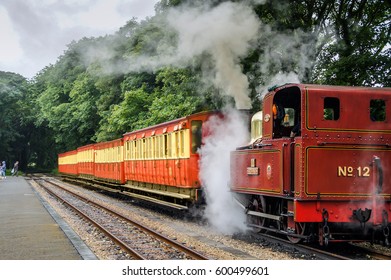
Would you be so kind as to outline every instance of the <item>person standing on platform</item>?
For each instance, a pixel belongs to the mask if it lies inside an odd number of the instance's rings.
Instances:
[[[2,164],[0,168],[1,173],[1,177],[2,179],[6,179],[6,162],[4,161],[2,161]]]
[[[16,161],[11,172],[12,174],[12,176],[18,176],[18,173],[19,161]]]

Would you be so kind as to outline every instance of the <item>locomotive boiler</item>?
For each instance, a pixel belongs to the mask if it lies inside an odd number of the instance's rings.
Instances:
[[[332,242],[374,239],[381,240],[388,245],[391,217],[391,88],[375,88],[289,84],[270,89],[263,99],[262,112],[254,115],[252,122],[252,144],[231,151],[230,176],[230,186],[236,200],[246,213],[248,225],[258,231],[273,231],[284,234],[293,242],[316,240],[321,244]]]

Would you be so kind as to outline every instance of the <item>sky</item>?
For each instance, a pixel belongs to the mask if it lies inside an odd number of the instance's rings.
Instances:
[[[0,71],[19,73],[25,77],[30,79],[47,65],[54,64],[59,56],[63,54],[67,47],[73,40],[77,41],[84,37],[97,37],[115,33],[121,27],[125,25],[127,21],[135,17],[139,21],[155,14],[154,7],[158,0],[0,0]]]

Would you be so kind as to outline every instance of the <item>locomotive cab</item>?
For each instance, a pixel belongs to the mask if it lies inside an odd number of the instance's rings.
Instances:
[[[300,135],[301,125],[301,92],[299,88],[295,87],[286,87],[288,88],[282,89],[274,94],[269,93],[269,94],[265,96],[263,105],[265,113],[264,125],[265,135],[265,139],[275,139],[287,137],[291,137],[293,128],[299,128],[295,135],[296,136]]]

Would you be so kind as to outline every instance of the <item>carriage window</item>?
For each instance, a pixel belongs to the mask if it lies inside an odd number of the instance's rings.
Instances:
[[[159,158],[160,160],[161,156],[161,145],[160,147],[161,143],[160,145],[161,140],[161,136],[156,136],[155,147],[155,158]]]
[[[167,157],[168,153],[168,135],[166,134],[164,134],[163,142],[164,146],[164,151],[163,149],[164,153],[164,157]]]
[[[386,110],[385,101],[380,99],[375,99],[370,101],[370,119],[374,122],[378,122],[385,121],[386,117]]]
[[[167,141],[166,145],[167,144],[166,148],[167,152],[166,154],[168,158],[172,158],[172,140],[173,136],[171,132],[170,134],[167,134]]]
[[[180,131],[180,155],[183,156],[184,156],[185,150],[185,133],[182,129],[182,131]]]
[[[202,121],[192,121],[191,123],[192,141],[192,153],[197,153],[198,149],[201,147],[202,141]]]
[[[176,132],[174,133],[175,139],[174,137],[175,151],[174,156],[176,157],[180,157],[180,149],[181,145],[179,135],[180,132]]]
[[[133,140],[132,156],[132,159],[136,159],[137,157],[137,144],[136,140]]]
[[[340,116],[340,102],[338,98],[330,97],[326,97],[324,100],[324,113],[323,111],[324,116],[324,120],[338,120]]]

